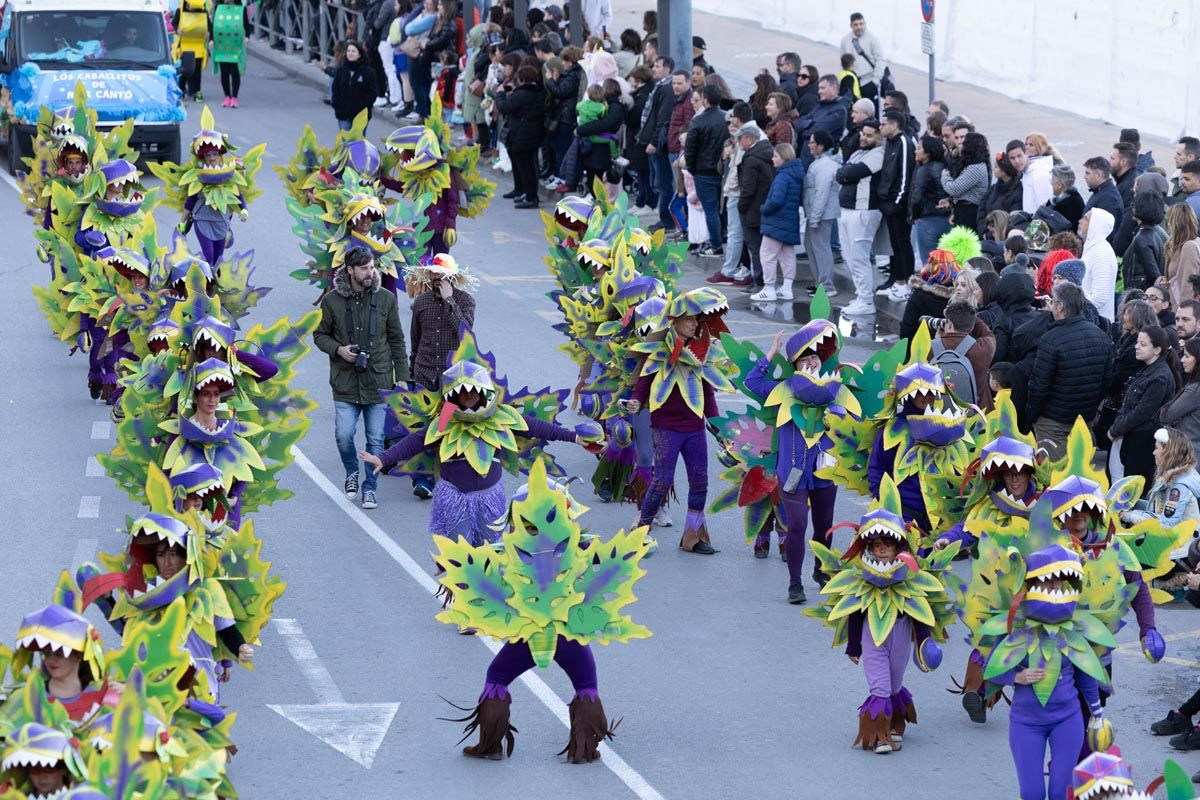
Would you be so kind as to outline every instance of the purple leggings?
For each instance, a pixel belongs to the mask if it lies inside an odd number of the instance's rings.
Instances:
[[[787,562],[790,580],[794,582],[802,580],[805,543],[810,506],[813,522],[813,538],[828,547],[831,542],[829,531],[832,526],[837,490],[835,486],[807,489],[799,489],[793,493],[781,492],[780,497],[786,520]]]
[[[1078,708],[1071,708],[1063,715],[1048,716],[1040,720],[1019,719],[1017,714],[1010,715],[1009,745],[1017,772],[1021,800],[1064,800],[1071,781],[1072,771],[1084,740],[1083,718]],[[1047,744],[1050,750],[1048,793],[1045,772],[1045,759]],[[1019,686],[1013,691],[1032,690],[1028,687]]]
[[[703,512],[706,504],[707,486],[707,456],[706,433],[704,429],[693,431],[678,431],[660,428],[652,428],[655,458],[652,483],[644,498],[640,512],[640,525],[648,525],[664,502],[673,484],[676,462],[682,456],[689,486],[687,507],[689,511]]]
[[[888,636],[881,645],[876,645],[869,631],[864,629],[862,633],[862,656],[861,660],[868,686],[870,696],[878,698],[890,698],[900,693],[903,688],[903,680],[912,648],[912,628],[907,616],[899,615],[896,620]]]
[[[594,658],[589,646],[557,636],[554,660],[570,679],[577,696],[588,696],[594,700],[598,695],[598,681]],[[487,668],[484,696],[504,696],[509,685],[527,671],[535,666],[528,644],[524,641],[516,643],[505,643]]]
[[[214,275],[219,261],[220,261],[226,248],[226,242],[228,237],[223,237],[219,240],[209,239],[197,230],[196,233],[203,258],[213,269]]]

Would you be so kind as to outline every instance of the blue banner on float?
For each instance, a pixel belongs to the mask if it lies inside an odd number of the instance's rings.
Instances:
[[[41,106],[58,109],[72,104],[76,82],[82,82],[88,96],[88,106],[97,112],[99,123],[119,123],[131,118],[138,122],[182,122],[186,115],[181,103],[181,96],[174,67],[165,65],[153,70],[92,70],[82,69],[42,70],[33,62],[23,65],[5,78],[5,82],[10,90],[14,116],[25,122],[35,123]]]

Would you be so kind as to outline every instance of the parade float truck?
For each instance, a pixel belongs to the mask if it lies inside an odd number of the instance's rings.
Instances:
[[[82,83],[88,95],[88,105],[98,113],[100,127],[115,126],[132,117],[136,123],[131,143],[145,159],[180,161],[180,124],[185,116],[161,0],[8,0],[4,7],[0,31],[0,79],[4,84],[3,134],[7,141],[7,166],[12,173],[22,168],[22,157],[29,154],[41,106],[55,111],[71,106],[76,84]]]

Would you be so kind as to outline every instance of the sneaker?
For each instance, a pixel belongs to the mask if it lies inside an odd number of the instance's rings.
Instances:
[[[1183,715],[1176,710],[1170,710],[1165,718],[1152,724],[1150,729],[1153,735],[1161,736],[1166,735],[1176,735],[1186,732],[1193,727],[1190,718]]]
[[[844,314],[853,315],[872,315],[876,313],[875,305],[857,298],[842,309]]]
[[[235,109],[239,108],[239,101],[237,97],[231,98],[230,107]]]
[[[986,706],[983,696],[976,691],[968,691],[963,694],[961,704],[972,722],[979,724],[986,724]]]
[[[110,415],[111,418],[114,423],[119,424],[126,416],[119,403],[116,403],[111,406]]]
[[[826,288],[826,294],[827,298],[832,298],[837,297],[839,293],[836,288]]]
[[[648,534],[647,534],[644,541],[647,547],[646,553],[642,558],[648,558],[658,551],[659,546],[656,538]]]
[[[881,741],[874,746],[874,754],[888,754],[893,752],[894,748],[892,744],[888,742]]]
[[[776,292],[777,299],[782,300],[790,301],[794,299],[791,285],[785,285]]]
[[[754,283],[752,278],[748,276],[738,277],[735,274],[734,278],[730,281],[732,285],[739,287],[752,287]]]
[[[358,473],[351,473],[346,476],[344,484],[344,490],[347,498],[353,499],[357,496],[359,488],[359,477]]]
[[[428,486],[422,483],[414,484],[412,494],[422,500],[429,500],[432,496],[432,491]]]
[[[886,296],[891,293],[895,284],[890,282],[887,282],[876,287],[875,294],[878,296]]]
[[[1171,738],[1168,743],[1175,749],[1182,751],[1200,750],[1200,728],[1193,727],[1185,732]]]
[[[802,581],[795,581],[789,584],[788,593],[788,604],[799,605],[806,603],[806,597],[803,586]]]
[[[390,112],[395,115],[400,116],[406,113],[407,105],[404,103],[398,103],[390,107]]]
[[[372,104],[374,108],[381,108],[388,105],[388,99],[385,95],[377,98]]]
[[[748,268],[743,266],[738,266],[732,276],[733,280],[743,280],[748,278],[752,278],[752,274]]]
[[[405,115],[404,119],[410,121],[420,121],[420,115],[415,109],[409,113]]]
[[[659,527],[668,528],[673,526],[673,521],[666,509],[662,507],[660,507],[653,520],[653,524]]]
[[[899,743],[903,741],[903,737],[901,733],[895,730],[891,730],[889,735],[893,742]],[[895,748],[899,750],[899,747]]]
[[[897,303],[906,303],[912,293],[912,289],[907,285],[903,285],[897,286],[895,284],[887,294],[888,298]]]
[[[706,283],[711,284],[733,283],[733,278],[724,274],[723,272],[718,271],[718,272],[706,279]]]
[[[231,97],[225,97],[222,101],[221,106],[224,108],[228,108],[231,104]]]
[[[373,491],[365,490],[362,495],[362,508],[365,510],[375,509],[378,505],[375,492]]]
[[[724,257],[724,249],[719,247],[714,247],[710,245],[706,245],[699,250],[699,255],[703,257]]]
[[[772,287],[765,287],[760,291],[751,295],[750,300],[758,302],[770,302],[777,299],[777,295],[775,289]]]
[[[565,195],[569,193],[573,190],[566,183],[561,181],[552,189],[556,193]]]

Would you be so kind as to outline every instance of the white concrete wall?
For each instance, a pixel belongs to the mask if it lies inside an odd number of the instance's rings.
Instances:
[[[1126,126],[1136,126],[1145,133],[1173,139],[1185,132],[1200,135],[1200,0],[1141,0],[1133,4],[1107,0],[1004,0],[938,0],[935,23],[938,78],[975,84],[1015,99],[1029,101]],[[692,0],[695,10],[761,22],[767,28],[789,32],[837,46],[848,29],[849,13],[861,11],[893,63],[924,70],[929,62],[920,49],[920,6],[916,0]],[[923,97],[924,92],[903,82],[910,96]]]

